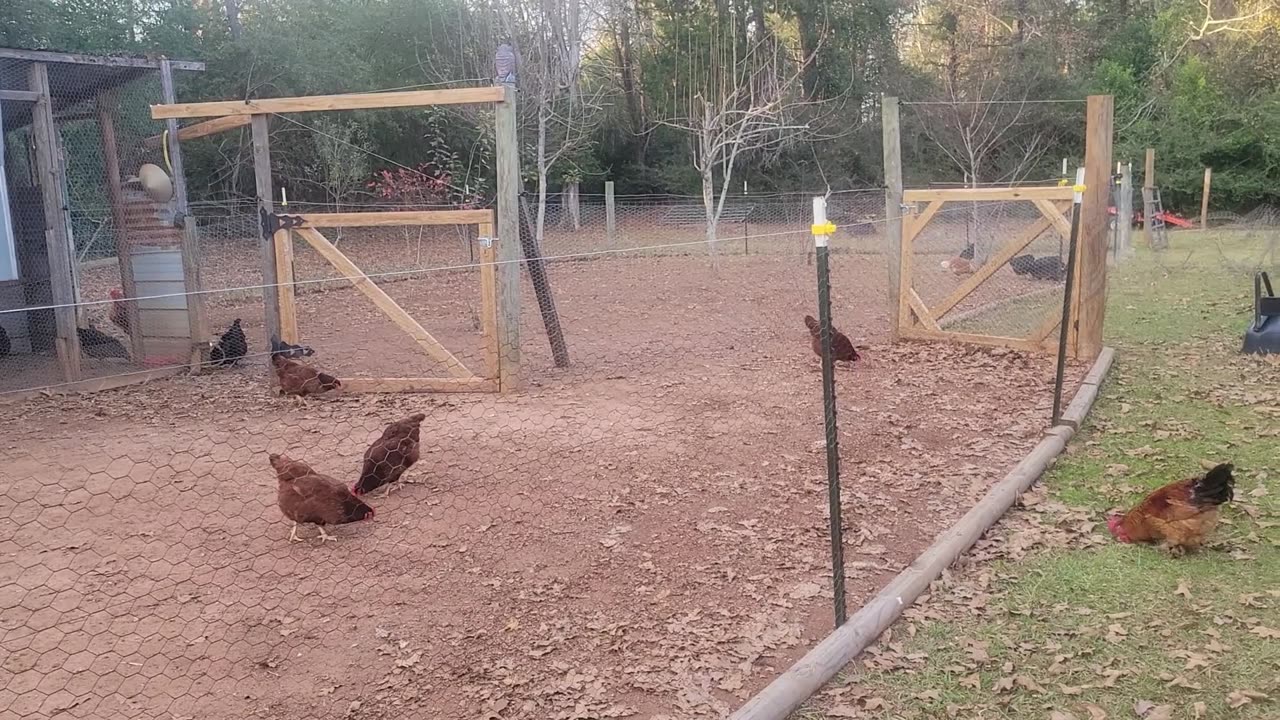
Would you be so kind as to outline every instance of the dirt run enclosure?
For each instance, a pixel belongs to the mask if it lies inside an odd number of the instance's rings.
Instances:
[[[831,628],[821,378],[802,317],[815,312],[814,277],[805,233],[791,226],[749,245],[578,254],[547,265],[572,364],[556,368],[527,275],[522,282],[520,386],[508,393],[346,394],[300,402],[271,393],[263,355],[261,298],[250,292],[211,294],[206,307],[215,332],[240,317],[250,338],[250,356],[241,366],[91,395],[39,397],[0,408],[0,718],[461,718],[716,717],[758,689]],[[907,564],[1039,439],[1048,419],[1054,368],[1051,356],[930,344],[889,345],[883,308],[888,289],[884,256],[851,252],[859,239],[841,233],[833,242],[834,324],[866,347],[863,360],[837,374],[851,607]],[[374,520],[327,529],[339,540],[290,542],[267,453],[284,453],[350,485],[366,449],[388,423],[422,412],[421,458],[388,497],[371,496]],[[394,325],[366,312],[363,295],[337,280],[298,294],[300,338],[317,351],[306,361],[344,377],[413,376],[423,357]],[[482,353],[470,235],[427,235],[439,259],[378,284],[463,359]],[[423,240],[399,233],[350,234],[337,244],[366,270]],[[322,268],[300,250],[294,262],[300,281]],[[231,238],[205,251],[240,256]],[[84,277],[85,288],[106,288],[111,278]],[[550,234],[545,255],[570,239]]]

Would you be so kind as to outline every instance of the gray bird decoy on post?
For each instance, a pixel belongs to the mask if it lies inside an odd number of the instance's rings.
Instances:
[[[516,72],[516,57],[512,46],[507,43],[500,44],[495,53],[495,82],[499,84],[506,84],[513,85],[517,83]]]

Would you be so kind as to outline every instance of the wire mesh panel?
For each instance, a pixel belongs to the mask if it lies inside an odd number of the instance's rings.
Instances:
[[[129,59],[108,63],[90,58],[52,56],[33,51],[0,60],[0,87],[32,93],[32,100],[5,101],[0,116],[4,146],[4,206],[0,215],[0,244],[9,260],[6,274],[0,277],[0,326],[9,342],[1,360],[0,391],[30,390],[149,372],[163,365],[188,362],[191,352],[190,325],[184,295],[183,230],[168,200],[152,200],[134,179],[144,163],[165,164],[157,145],[146,141],[163,127],[150,119],[148,105],[161,99],[157,62]],[[169,299],[136,300],[142,295],[169,294]],[[140,308],[141,316],[124,313],[125,306]],[[143,278],[134,286],[133,274]]]
[[[975,341],[990,337],[990,343],[1007,342],[1030,350],[1057,339],[1052,334],[1060,320],[1066,276],[1068,221],[1063,215],[1064,199],[1050,199],[1055,192],[1070,197],[1070,189],[1045,188],[1037,191],[1042,197],[1032,200],[1017,199],[1011,190],[1007,199],[964,200],[945,191],[929,191],[931,200],[919,202],[914,212],[904,219],[904,251],[908,273],[904,278],[904,334],[964,335]],[[984,191],[984,198],[1007,191]]]

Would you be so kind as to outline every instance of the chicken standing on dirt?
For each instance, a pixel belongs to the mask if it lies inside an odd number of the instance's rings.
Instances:
[[[281,355],[272,355],[270,360],[279,384],[281,394],[292,395],[300,398],[341,388],[342,384],[338,378],[319,371],[301,362],[289,359]]]
[[[1121,542],[1158,542],[1165,548],[1176,554],[1201,547],[1217,524],[1220,506],[1233,499],[1234,478],[1232,474],[1233,465],[1224,463],[1216,466],[1203,475],[1166,485],[1153,492],[1129,512],[1108,518],[1108,526],[1115,538]]]
[[[851,340],[832,326],[831,342],[832,356],[835,361],[843,361],[851,363],[860,359],[860,355]],[[804,321],[811,335],[811,347],[815,355],[822,357],[821,330],[818,321],[811,316],[806,315]]]
[[[284,515],[294,523],[289,538],[292,543],[301,541],[297,534],[298,523],[311,523],[316,525],[322,542],[337,539],[325,532],[324,526],[350,523],[372,518],[375,514],[373,508],[354,496],[342,483],[333,478],[316,472],[306,463],[294,460],[285,455],[270,454],[269,459],[278,476],[278,505]]]
[[[419,460],[420,454],[420,425],[425,418],[424,414],[419,413],[393,423],[386,428],[380,438],[369,447],[364,455],[361,477],[351,488],[355,496],[367,493],[385,485],[389,495],[392,483],[397,482],[405,471]]]

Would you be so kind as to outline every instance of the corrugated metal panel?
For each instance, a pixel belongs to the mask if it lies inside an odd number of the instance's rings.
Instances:
[[[139,310],[157,309],[168,310],[187,310],[187,299],[185,295],[185,284],[181,281],[171,281],[144,281],[136,283]],[[148,297],[151,296],[166,296],[170,297]]]
[[[181,251],[176,249],[147,252],[137,252],[131,255],[133,262],[135,281],[140,282],[165,281],[175,281],[182,282],[184,278],[181,259]]]
[[[153,338],[190,338],[190,326],[189,317],[185,310],[139,310],[142,333],[150,355],[150,348],[149,341]]]

